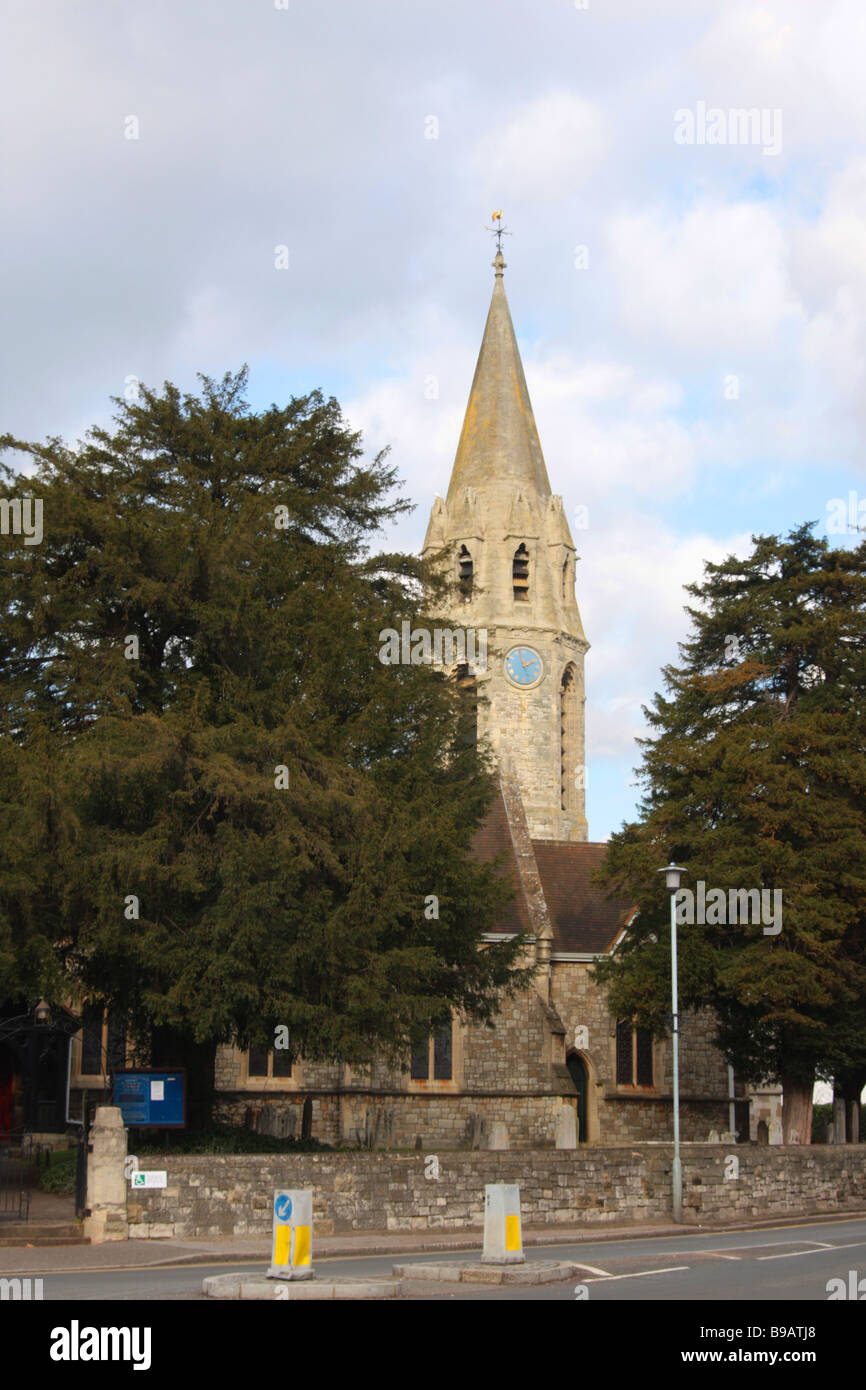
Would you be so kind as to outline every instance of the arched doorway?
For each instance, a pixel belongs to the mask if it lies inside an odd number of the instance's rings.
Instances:
[[[566,1059],[567,1067],[578,1094],[578,1143],[585,1143],[588,1139],[588,1072],[586,1064],[578,1052],[570,1051]]]

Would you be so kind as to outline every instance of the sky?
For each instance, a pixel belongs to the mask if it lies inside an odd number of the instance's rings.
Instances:
[[[861,0],[728,0],[148,0],[6,0],[0,22],[0,132],[5,212],[0,232],[4,332],[0,336],[0,433],[78,440],[136,380],[196,390],[196,372],[218,377],[248,362],[254,409],[320,388],[337,399],[371,454],[386,446],[416,508],[381,543],[420,550],[432,500],[446,490],[492,289],[491,212],[504,209],[507,292],[553,490],[562,495],[579,553],[577,595],[587,635],[587,804],[591,839],[602,840],[635,814],[642,714],[688,631],[683,584],[700,580],[704,562],[750,551],[752,534],[783,534],[807,520],[825,534],[839,508],[866,522],[864,359],[866,355],[866,9]]]

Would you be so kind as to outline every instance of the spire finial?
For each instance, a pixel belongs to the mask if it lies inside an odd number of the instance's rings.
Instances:
[[[492,212],[492,220],[496,224],[492,227],[485,227],[496,237],[497,247],[496,256],[492,264],[495,270],[496,278],[501,278],[507,264],[504,260],[502,253],[502,235],[513,235],[502,224],[501,220],[503,215],[502,210]]]

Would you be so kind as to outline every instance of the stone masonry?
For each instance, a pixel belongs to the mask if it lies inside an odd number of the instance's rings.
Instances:
[[[313,1187],[314,1231],[321,1235],[357,1231],[482,1228],[484,1185],[495,1181],[520,1185],[523,1225],[603,1224],[618,1220],[654,1222],[670,1220],[672,1148],[668,1145],[645,1145],[637,1149],[599,1147],[570,1150],[438,1154],[438,1179],[427,1154],[402,1155],[378,1153],[247,1156],[164,1156],[151,1162],[168,1170],[167,1189],[130,1193],[128,1204],[129,1236],[133,1238],[188,1237],[261,1234],[265,1244],[271,1229],[271,1203],[275,1188]],[[798,1148],[688,1144],[683,1147],[684,1218],[686,1223],[866,1211],[866,1146]],[[732,1155],[738,1162],[738,1176],[726,1177]]]

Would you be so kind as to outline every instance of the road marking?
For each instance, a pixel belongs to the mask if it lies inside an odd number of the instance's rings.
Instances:
[[[594,1275],[606,1278],[616,1277],[607,1272],[587,1264],[572,1262],[576,1264],[579,1269],[587,1270]]]
[[[611,1275],[604,1276],[604,1279],[598,1278],[588,1280],[585,1282],[596,1282],[611,1281],[662,1274],[690,1269],[690,1266],[677,1266],[662,1269],[637,1272],[629,1274]]]
[[[816,1249],[792,1252],[776,1255],[757,1257],[759,1261],[784,1258],[791,1258],[804,1255],[813,1255],[819,1253],[824,1253],[829,1250],[842,1250],[848,1248],[856,1248],[865,1244],[866,1242],[853,1242],[855,1243],[836,1245],[823,1245]]]
[[[735,1251],[739,1250],[753,1253],[760,1249],[779,1249],[783,1247],[789,1247],[792,1245],[812,1245],[817,1246],[822,1244],[804,1239],[799,1241],[791,1241],[769,1242],[757,1243],[753,1245],[743,1245],[728,1247],[729,1251]],[[826,1248],[842,1248],[830,1245]],[[697,1253],[715,1253],[710,1251]],[[768,1258],[766,1257],[755,1257],[758,1258]]]

